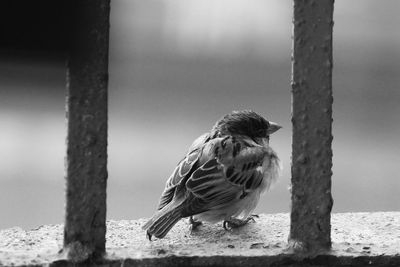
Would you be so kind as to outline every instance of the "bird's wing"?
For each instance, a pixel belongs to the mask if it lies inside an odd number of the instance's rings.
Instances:
[[[159,201],[158,210],[160,210],[168,204],[172,200],[175,193],[176,189],[181,183],[182,181],[186,182],[186,181],[198,166],[197,162],[202,152],[201,148],[209,139],[209,134],[203,134],[198,138],[194,141],[189,150],[188,154],[180,161],[167,181],[165,188],[161,196]]]
[[[266,148],[257,144],[249,139],[227,136],[220,138],[216,138],[212,140],[204,145],[203,152],[199,161],[200,166],[192,173],[186,184],[186,190],[191,193],[187,196],[185,216],[197,214],[212,209],[217,209],[230,204],[233,200],[237,200],[244,197],[248,193],[258,188],[263,180],[264,172],[263,166],[264,159],[268,152]]]

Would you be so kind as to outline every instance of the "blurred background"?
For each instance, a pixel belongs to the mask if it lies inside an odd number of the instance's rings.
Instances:
[[[216,120],[232,110],[252,109],[284,127],[271,137],[271,143],[282,159],[284,167],[282,178],[274,188],[262,198],[257,211],[265,213],[290,212],[290,198],[291,106],[290,84],[291,61],[292,0],[112,0],[110,47],[108,219],[133,219],[152,215],[166,180],[193,140],[202,133],[208,131]],[[66,129],[64,105],[65,97],[65,15],[63,1],[7,1],[7,8],[1,8],[0,73],[0,229],[16,226],[31,228],[44,224],[62,223],[64,214],[64,164]],[[397,168],[400,161],[400,63],[399,0],[335,0],[334,52],[334,101],[333,182],[334,212],[369,211],[400,211],[400,176]]]

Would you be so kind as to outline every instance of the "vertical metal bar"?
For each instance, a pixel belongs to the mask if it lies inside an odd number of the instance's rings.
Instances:
[[[331,194],[332,140],[332,104],[333,100],[332,93],[332,37],[334,0],[294,0],[294,20],[292,71],[292,122],[293,126],[292,147],[292,194],[291,223],[289,241],[289,245],[297,251],[309,252],[328,249],[331,247],[330,227],[330,214],[333,202]]]
[[[107,152],[107,110],[108,60],[110,0],[73,0],[72,2],[70,46],[67,77],[67,115],[68,125],[66,171],[67,184],[66,193],[66,214],[64,234],[64,250],[70,260],[81,261],[102,256],[105,251],[106,213]]]

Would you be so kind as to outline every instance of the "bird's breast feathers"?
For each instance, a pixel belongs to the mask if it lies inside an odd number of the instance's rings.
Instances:
[[[203,148],[203,152],[200,161],[200,165],[204,164],[213,159],[219,165],[223,178],[231,185],[242,190],[246,193],[252,192],[257,189],[263,191],[269,188],[278,178],[281,167],[279,159],[271,147],[265,141],[261,145],[249,138],[238,136],[227,136],[216,138],[206,143]]]
[[[267,189],[278,179],[280,170],[280,162],[275,152],[265,143],[260,145],[248,138],[228,136],[212,140],[204,146],[202,155],[199,161],[204,164],[197,170],[196,170],[186,184],[190,191],[194,193],[197,197],[205,199],[213,203],[205,212],[195,215],[197,219],[213,222],[224,220],[232,216],[237,217],[247,217],[254,209],[257,205],[261,193]]]

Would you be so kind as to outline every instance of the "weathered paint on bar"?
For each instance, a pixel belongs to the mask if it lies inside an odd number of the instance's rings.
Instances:
[[[67,180],[66,197],[66,213],[64,235],[64,251],[72,261],[82,261],[86,259],[100,256],[105,252],[106,216],[107,153],[107,107],[109,27],[110,0],[74,0],[72,4],[71,38],[67,78],[67,115],[68,125],[66,171]]]
[[[297,251],[310,252],[329,249],[331,246],[330,227],[330,214],[333,202],[331,194],[332,139],[332,38],[334,0],[294,0],[294,23],[292,66],[292,122],[293,126],[292,145],[292,169],[291,188],[292,194],[291,223],[289,241],[289,245]]]

